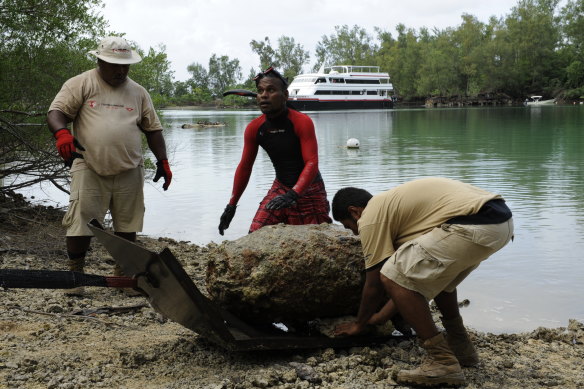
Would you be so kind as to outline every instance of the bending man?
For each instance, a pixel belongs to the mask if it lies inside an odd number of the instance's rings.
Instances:
[[[378,323],[381,318],[388,319],[398,312],[415,330],[429,356],[417,369],[399,371],[398,382],[417,385],[459,385],[465,382],[461,366],[472,366],[478,364],[478,356],[467,334],[459,312],[456,289],[457,285],[484,260],[507,244],[513,237],[513,216],[501,196],[458,181],[444,178],[425,178],[408,182],[375,196],[362,189],[346,188],[339,190],[333,200],[333,217],[360,237],[365,258],[366,278],[356,322],[339,325],[336,330],[337,335],[351,335],[360,333],[368,323]],[[433,298],[442,315],[442,322],[446,331],[446,338],[437,328],[432,319],[428,303]]]

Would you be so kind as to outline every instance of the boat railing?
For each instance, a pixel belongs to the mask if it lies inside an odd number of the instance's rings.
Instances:
[[[324,68],[324,72],[328,74],[343,73],[380,73],[380,66],[369,66],[347,65],[336,65],[334,66]]]

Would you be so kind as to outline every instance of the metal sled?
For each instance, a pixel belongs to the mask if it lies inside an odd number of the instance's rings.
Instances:
[[[89,227],[97,238],[106,248],[120,266],[126,275],[134,277],[137,281],[137,286],[147,297],[152,307],[165,317],[180,324],[228,350],[240,351],[247,350],[273,350],[317,348],[330,347],[334,348],[360,346],[382,343],[394,339],[403,339],[403,336],[359,336],[332,338],[322,335],[296,335],[276,328],[270,329],[258,329],[244,322],[216,304],[201,293],[175,257],[168,248],[157,254],[104,230],[97,221],[91,220]]]

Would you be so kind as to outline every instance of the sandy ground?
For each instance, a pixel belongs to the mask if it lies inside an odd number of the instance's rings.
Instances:
[[[0,290],[0,388],[290,388],[402,388],[394,381],[398,370],[417,366],[423,355],[415,340],[409,339],[376,346],[341,349],[321,349],[279,352],[227,352],[188,329],[167,320],[151,308],[144,297],[128,297],[117,289],[88,287],[84,297],[66,296],[62,290],[20,289]],[[540,328],[530,333],[497,335],[470,331],[482,361],[479,367],[464,369],[468,388],[584,388],[584,324],[572,319],[565,327],[552,329]],[[58,223],[61,212],[10,206],[0,200],[0,268],[65,270],[65,253],[63,247],[63,232]],[[206,268],[205,252],[209,249],[169,239],[151,239],[141,236],[138,242],[156,252],[168,247],[181,262],[201,290]],[[114,261],[102,247],[95,242],[88,258],[87,273],[111,275]]]

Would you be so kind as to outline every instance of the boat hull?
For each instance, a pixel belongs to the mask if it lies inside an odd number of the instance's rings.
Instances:
[[[393,109],[393,102],[390,100],[352,100],[340,101],[330,100],[308,99],[307,100],[301,99],[289,99],[287,102],[288,107],[292,108],[299,111],[311,111],[334,110],[386,109]]]
[[[550,105],[554,105],[555,103],[555,99],[551,99],[549,100],[545,100],[534,102],[526,102],[525,105],[529,106],[533,106]]]

